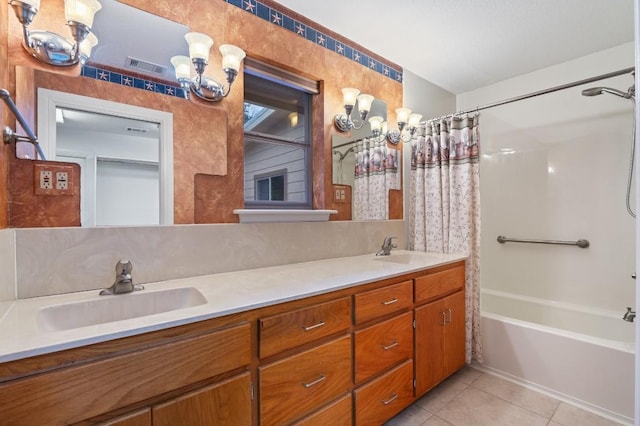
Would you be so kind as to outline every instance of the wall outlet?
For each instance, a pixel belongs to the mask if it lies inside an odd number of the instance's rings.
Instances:
[[[66,172],[56,172],[56,189],[61,190],[68,190],[68,178],[69,174]]]
[[[73,189],[72,182],[74,171],[73,166],[58,164],[55,162],[39,162],[34,165],[34,191],[36,195],[73,195]]]
[[[53,187],[53,179],[52,172],[49,170],[41,170],[39,176],[40,189],[45,189],[45,190],[54,188]]]

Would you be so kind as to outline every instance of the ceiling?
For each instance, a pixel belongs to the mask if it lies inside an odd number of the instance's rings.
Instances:
[[[500,81],[625,43],[634,41],[633,28],[634,2],[629,0],[343,0],[276,0],[281,4],[392,61],[415,74],[455,94],[462,93]]]

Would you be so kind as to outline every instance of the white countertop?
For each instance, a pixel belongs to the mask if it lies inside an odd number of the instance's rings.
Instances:
[[[99,296],[97,290],[34,298],[0,303],[0,362],[4,362],[134,335],[195,322],[316,295],[396,276],[465,259],[463,255],[449,255],[397,250],[390,255],[377,257],[373,254],[322,260],[180,279],[144,284],[145,292],[184,287],[194,287],[203,294],[207,302],[197,306],[135,318],[59,331],[47,331],[39,322],[38,317],[41,309],[54,305],[91,301],[108,297],[113,298],[126,297],[130,295]]]

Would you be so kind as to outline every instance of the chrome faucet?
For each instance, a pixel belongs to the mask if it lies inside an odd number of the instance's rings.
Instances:
[[[98,294],[103,295],[110,295],[128,293],[144,289],[143,285],[134,285],[131,273],[132,269],[132,265],[131,261],[127,259],[122,259],[116,265],[116,275],[115,280],[112,286],[106,289],[104,289]]]
[[[634,322],[635,317],[636,315],[636,311],[632,310],[632,308],[631,307],[627,307],[627,311],[626,312],[623,316],[622,319],[629,322]]]
[[[385,237],[381,250],[376,253],[376,256],[385,256],[390,255],[391,251],[391,249],[396,248],[397,248],[397,245],[392,242],[393,239],[397,239],[397,237]]]

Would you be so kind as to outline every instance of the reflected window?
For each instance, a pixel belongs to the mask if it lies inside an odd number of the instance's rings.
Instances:
[[[287,201],[286,180],[286,170],[282,170],[269,175],[255,176],[255,199],[261,201]]]
[[[312,178],[311,108],[312,92],[282,79],[275,79],[270,75],[255,69],[250,64],[245,67],[244,132],[245,155],[244,160],[244,189],[245,207],[250,208],[312,208],[311,186]]]

